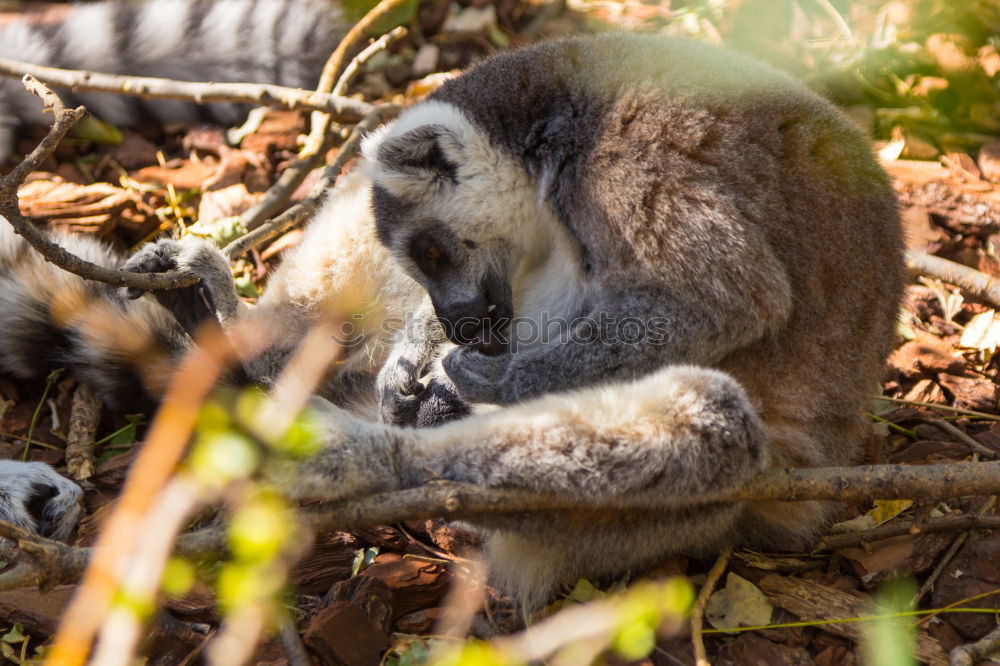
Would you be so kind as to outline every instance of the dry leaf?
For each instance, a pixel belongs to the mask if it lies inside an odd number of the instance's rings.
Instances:
[[[142,202],[135,193],[104,183],[82,185],[54,180],[34,180],[19,188],[20,211],[28,217],[44,220],[56,227],[70,227],[78,231],[100,233],[108,233],[119,220],[136,221],[145,216],[137,211]]]
[[[238,183],[221,189],[206,191],[202,193],[198,211],[198,222],[207,224],[223,218],[236,217],[251,207],[259,199],[258,195],[250,194],[243,183]]]
[[[997,318],[994,310],[990,310],[974,315],[966,325],[959,342],[960,347],[994,352],[1000,344],[1000,319]]]
[[[876,526],[880,525],[890,520],[909,508],[913,505],[913,501],[905,499],[899,499],[895,500],[874,500],[874,508],[866,513],[873,518]]]
[[[748,626],[759,626],[769,624],[773,608],[765,595],[751,582],[733,573],[728,573],[726,587],[712,594],[706,606],[705,617],[716,629],[725,630]]]

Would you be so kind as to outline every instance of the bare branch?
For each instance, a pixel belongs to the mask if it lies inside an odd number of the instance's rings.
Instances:
[[[948,515],[923,521],[895,521],[867,530],[833,534],[823,537],[816,550],[831,550],[863,544],[887,538],[909,534],[921,534],[934,532],[957,531],[976,529],[1000,530],[1000,516],[989,516],[973,514],[962,514],[958,515]]]
[[[53,241],[20,213],[17,190],[29,174],[35,170],[53,151],[64,136],[83,116],[86,108],[67,109],[54,93],[30,75],[25,75],[24,80],[25,87],[42,98],[46,111],[52,112],[55,117],[52,127],[36,148],[8,174],[0,179],[0,213],[25,240],[48,261],[81,277],[123,287],[132,287],[148,291],[186,286],[194,283],[195,278],[178,271],[156,274],[140,274],[110,269],[84,260],[69,252]]]
[[[148,99],[177,99],[203,104],[217,102],[233,102],[300,110],[313,110],[326,112],[346,121],[356,120],[370,113],[373,105],[363,101],[333,94],[275,85],[239,82],[230,83],[210,82],[190,82],[148,77],[125,76],[79,70],[62,69],[0,58],[0,75],[17,76],[30,75],[48,85],[68,88],[74,91],[96,91],[128,95]]]
[[[272,239],[300,225],[312,216],[322,202],[323,196],[334,184],[348,161],[357,155],[361,140],[364,134],[399,112],[400,107],[393,105],[384,105],[378,107],[370,114],[356,125],[340,148],[334,162],[325,168],[322,178],[313,188],[307,198],[296,204],[274,219],[233,241],[222,250],[229,259],[234,259]]]
[[[732,552],[732,548],[727,548],[720,554],[708,573],[705,581],[698,593],[692,613],[691,622],[691,637],[696,666],[710,666],[704,644],[703,633],[704,614],[710,597],[718,582],[728,565]]]
[[[766,472],[740,491],[702,498],[708,501],[771,500],[775,501],[904,499],[927,500],[992,494],[1000,490],[1000,462],[985,462],[914,466],[894,465],[800,469],[777,469]],[[489,489],[469,484],[446,481],[436,481],[417,488],[376,495],[361,499],[307,506],[303,511],[318,529],[346,528],[408,521],[432,516],[453,519],[468,519],[495,514],[586,509],[590,503],[586,500],[513,489]],[[592,506],[649,507],[650,497],[623,496],[615,499],[603,498]],[[664,510],[677,502],[664,499]]]
[[[330,147],[332,139],[331,125],[332,117],[329,113],[316,112],[312,114],[310,132],[296,162],[284,170],[275,184],[271,186],[260,201],[241,215],[241,223],[249,230],[254,230],[267,218],[275,214],[288,200],[294,191],[317,164]],[[345,94],[351,78],[363,62],[388,45],[390,41],[402,35],[406,31],[398,28],[384,35],[358,54],[339,78],[335,81],[347,53],[363,39],[372,23],[390,9],[407,0],[383,0],[353,27],[341,41],[325,65],[317,87],[317,93]]]
[[[732,501],[756,499],[786,501],[811,500],[854,500],[880,498],[937,499],[990,494],[1000,489],[1000,461],[917,466],[885,465],[877,466],[769,471],[739,492],[707,499],[714,501]],[[489,489],[457,482],[435,481],[420,487],[351,500],[310,505],[300,510],[305,523],[319,532],[437,517],[452,519],[473,519],[485,516],[542,511],[549,512],[586,509],[590,505],[608,507],[609,499],[599,503],[521,490]],[[90,549],[74,548],[30,534],[0,521],[0,558],[26,566],[0,575],[0,590],[39,584],[49,586],[78,580],[90,555]],[[174,552],[190,558],[222,557],[226,551],[226,534],[222,528],[211,528],[179,536]],[[977,527],[987,529],[1000,528],[997,517],[961,516],[944,523],[945,519],[934,519],[918,526],[923,531]],[[640,505],[648,509],[650,498],[620,497],[612,505],[623,508]],[[891,536],[909,524],[886,526],[878,536]],[[15,543],[26,559],[2,551]],[[823,547],[848,545],[830,541],[842,537],[835,535],[824,540]],[[194,360],[189,370],[203,361]],[[671,510],[666,501],[663,510]]]
[[[1000,281],[997,280],[982,272],[952,261],[931,255],[927,253],[911,249],[906,251],[905,259],[907,267],[912,273],[936,278],[959,287],[989,302],[995,306],[1000,307]]]
[[[317,89],[324,91],[333,91],[336,84],[345,70],[346,55],[357,46],[369,32],[374,24],[408,2],[410,0],[382,0],[348,31],[324,66]]]

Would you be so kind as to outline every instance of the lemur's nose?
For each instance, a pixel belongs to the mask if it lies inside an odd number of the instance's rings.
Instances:
[[[440,304],[436,309],[437,316],[443,327],[448,338],[456,344],[471,344],[477,341],[484,326],[488,321],[491,313],[490,306],[482,296],[471,300],[455,301],[445,304]]]

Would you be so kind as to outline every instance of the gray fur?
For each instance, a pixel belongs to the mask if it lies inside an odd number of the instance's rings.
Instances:
[[[313,401],[322,421],[325,449],[299,471],[291,486],[297,496],[337,499],[420,485],[437,477],[497,488],[520,488],[560,494],[591,503],[623,496],[662,504],[676,501],[677,510],[631,515],[615,509],[580,511],[559,518],[549,515],[483,518],[476,523],[488,530],[488,554],[495,579],[530,607],[548,598],[558,582],[571,583],[581,576],[605,578],[651,563],[668,552],[706,552],[731,541],[743,511],[738,505],[705,507],[697,502],[698,495],[736,489],[770,463],[763,428],[741,387],[723,372],[679,364],[667,367],[636,381],[549,395],[505,409],[446,424],[438,428],[410,430],[365,423],[331,404]]]
[[[0,217],[0,350],[0,372],[22,380],[42,380],[53,368],[64,367],[90,383],[102,401],[123,411],[141,411],[151,409],[165,385],[166,378],[176,361],[190,347],[190,339],[168,313],[151,301],[130,302],[115,288],[81,279],[48,263],[14,232],[6,220]],[[58,233],[53,236],[67,250],[86,260],[107,267],[117,267],[124,259],[106,246],[87,238]]]
[[[51,26],[31,17],[0,27],[0,56],[49,66],[193,81],[244,81],[273,83],[310,89],[315,87],[324,62],[349,26],[339,6],[330,0],[149,0],[139,3],[122,0],[74,4],[64,22]],[[117,95],[89,92],[75,94],[59,90],[65,101],[82,103],[97,116],[119,126],[131,126],[147,116],[160,121],[193,121],[203,118],[226,124],[239,123],[247,106],[223,102],[200,107],[178,100],[144,100]],[[17,78],[0,78],[0,164],[13,149],[17,126],[23,122],[46,124],[38,99],[26,92]]]
[[[51,467],[43,463],[0,460],[0,518],[25,530],[39,533],[52,539],[67,540],[80,517],[83,492],[79,486],[55,472]]]
[[[623,513],[527,518],[515,523],[488,521],[491,565],[509,586],[535,600],[578,575],[615,575],[677,550],[712,551],[734,542],[770,548],[803,548],[829,512],[825,504],[766,502],[710,507],[698,498],[741,485],[765,465],[797,467],[851,464],[861,456],[868,428],[863,412],[891,345],[903,276],[899,219],[892,190],[864,138],[837,109],[785,75],[714,47],[683,40],[619,35],[552,42],[499,55],[447,84],[365,143],[378,235],[405,272],[426,288],[453,341],[463,345],[443,358],[444,369],[464,400],[519,406],[427,432],[382,434],[404,487],[426,479],[412,470],[425,468],[445,478],[500,487],[522,487],[590,497],[636,495],[679,500],[678,509]],[[589,341],[579,317],[603,317],[666,321],[665,339]],[[506,349],[483,344],[484,333],[499,326],[489,313],[507,307],[519,325],[554,334]]]

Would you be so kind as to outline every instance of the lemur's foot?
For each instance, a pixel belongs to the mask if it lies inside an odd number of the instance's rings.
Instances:
[[[234,284],[227,260],[214,245],[200,239],[189,237],[179,241],[170,239],[161,239],[143,246],[124,264],[123,269],[132,272],[148,273],[180,270],[199,277],[199,282],[187,287],[153,292],[158,302],[171,312],[189,335],[193,335],[204,322],[211,319],[224,320],[234,315],[238,302]],[[129,299],[139,298],[144,292],[138,289],[129,288],[126,292]]]
[[[80,518],[82,491],[79,486],[59,474],[47,464],[39,462],[24,462],[0,459],[0,519],[26,530],[50,538],[64,541],[68,539]]]

